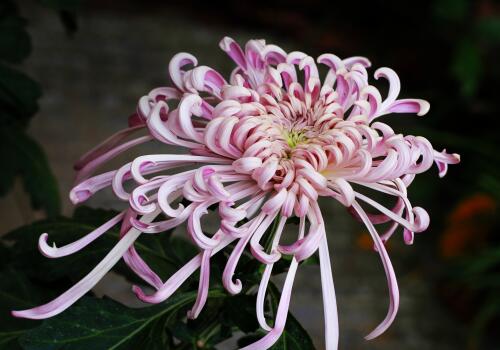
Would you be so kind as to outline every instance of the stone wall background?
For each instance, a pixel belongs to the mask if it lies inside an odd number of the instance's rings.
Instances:
[[[33,54],[24,67],[29,74],[42,84],[44,93],[39,114],[33,119],[30,132],[43,145],[59,183],[64,205],[64,214],[70,214],[73,208],[67,197],[73,178],[72,164],[84,152],[126,124],[127,117],[134,110],[138,98],[154,87],[167,84],[167,63],[173,54],[179,51],[190,51],[204,64],[215,67],[227,73],[231,62],[218,48],[218,41],[225,35],[229,35],[241,42],[254,37],[262,37],[287,49],[300,49],[285,39],[262,33],[208,25],[187,17],[183,12],[166,9],[138,13],[93,10],[79,15],[79,30],[73,38],[67,37],[55,14],[27,4],[23,11],[29,19],[34,48]],[[395,323],[386,334],[371,342],[365,342],[363,337],[385,317],[388,299],[384,273],[376,253],[359,248],[358,239],[363,230],[342,208],[329,201],[322,202],[326,219],[340,316],[341,338],[341,349],[375,349],[442,350],[462,348],[461,329],[443,310],[435,296],[433,286],[426,278],[413,255],[412,247],[405,247],[396,237],[390,253],[399,278],[402,305]],[[310,332],[319,349],[323,348],[323,322],[319,270],[315,267],[305,267],[299,271],[292,299],[292,311]],[[0,199],[1,220],[0,233],[38,218],[39,213],[32,213],[20,186],[7,197]],[[113,276],[104,280],[97,288],[100,293],[110,294],[127,303],[133,295],[125,282]],[[115,207],[120,205],[109,192],[103,192],[88,203],[96,207]],[[157,148],[149,145],[139,152],[162,152]]]

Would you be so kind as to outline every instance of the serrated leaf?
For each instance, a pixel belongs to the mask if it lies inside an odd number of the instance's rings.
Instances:
[[[311,338],[307,332],[293,315],[289,311],[284,332],[278,341],[269,349],[276,350],[314,350],[315,348]],[[270,283],[269,286],[269,292],[271,304],[271,309],[275,315],[279,303],[280,293],[274,284]]]
[[[293,315],[290,312],[287,317],[287,322],[284,330],[281,336],[278,340],[269,350],[315,350],[312,340],[306,330],[304,329]],[[244,336],[238,340],[238,346],[243,347],[257,341],[265,335],[264,331]]]
[[[4,242],[0,241],[0,269],[2,269],[6,267],[11,258],[11,251],[8,246]]]
[[[27,308],[32,307],[39,303],[41,298],[47,295],[46,290],[35,287],[22,273],[11,268],[7,268],[0,272],[0,280],[2,281],[0,289],[0,349],[15,349],[20,348],[17,342],[17,338],[27,330],[38,325],[38,321],[15,318],[10,315],[10,310],[18,308]]]
[[[293,315],[289,313],[286,324],[285,329],[282,335],[278,341],[269,349],[271,350],[314,350],[315,348],[311,338],[305,329],[301,325]]]
[[[233,296],[229,296],[226,298],[212,299],[208,301],[199,316],[194,320],[189,320],[185,323],[178,320],[172,320],[170,328],[171,332],[175,339],[179,340],[187,346],[193,343],[204,349],[210,349],[217,344],[231,337],[232,335],[231,327],[225,324],[224,325],[221,309],[223,304]],[[183,349],[185,347],[179,347]]]
[[[20,338],[20,342],[25,350],[50,350],[67,349],[80,350],[95,349],[134,349],[138,348],[151,349],[165,348],[167,339],[163,335],[165,330],[161,323],[166,324],[166,318],[173,317],[187,306],[194,302],[197,293],[191,292],[175,296],[163,303],[150,307],[139,309],[131,309],[109,299],[100,299],[85,297],[65,312],[44,322],[41,326],[27,332]],[[221,291],[211,291],[208,298],[222,298],[226,295]]]
[[[222,312],[225,321],[229,325],[235,326],[243,332],[248,333],[255,332],[259,327],[255,313],[255,296],[251,295],[240,294],[227,298],[223,307]]]
[[[74,219],[62,218],[41,221],[16,229],[5,236],[6,239],[14,241],[12,252],[15,266],[32,276],[45,281],[55,281],[69,276],[74,279],[81,278],[109,252],[119,239],[118,225],[104,234],[82,250],[72,255],[56,259],[50,259],[42,256],[38,250],[38,238],[43,233],[49,233],[49,244],[55,243],[59,246],[75,241],[98,227],[114,216],[117,212],[86,208],[80,208],[76,211]],[[135,243],[136,250],[151,267],[156,272],[163,278],[168,277],[187,261],[181,261],[179,257],[169,254],[168,231],[157,235],[142,235]],[[118,272],[130,271],[122,261],[117,266]]]
[[[42,94],[39,84],[23,73],[0,63],[0,124],[9,126],[14,123],[19,126],[26,126],[29,120],[38,110],[38,100]]]
[[[314,350],[315,348],[311,338],[307,332],[293,315],[289,311],[287,318],[285,328],[281,336],[275,344],[269,350]],[[280,293],[277,287],[271,282],[268,287],[269,294],[268,295],[271,312],[274,318],[279,303]],[[262,331],[256,332],[258,333],[248,335],[239,339],[238,342],[238,346],[241,347],[256,341],[265,335]]]
[[[49,217],[53,217],[59,214],[61,208],[58,187],[54,176],[49,166],[48,161],[43,151],[36,141],[23,132],[24,131],[14,125],[9,128],[0,128],[0,156],[8,165],[0,174],[0,195],[5,194],[13,182],[16,176],[20,175],[25,189],[31,200],[32,207],[36,209],[43,209]]]
[[[172,237],[174,229],[154,235],[143,235],[138,239],[136,247],[139,253],[154,267],[156,266],[164,277],[168,275],[182,266],[189,260],[199,252],[192,243],[185,239],[178,237]],[[85,223],[97,227],[114,217],[119,212],[112,210],[97,209],[84,206],[77,207],[73,215],[73,220],[76,222]],[[112,235],[117,237],[117,232],[111,232]],[[169,265],[167,269],[165,263]],[[113,245],[115,241],[113,237]]]

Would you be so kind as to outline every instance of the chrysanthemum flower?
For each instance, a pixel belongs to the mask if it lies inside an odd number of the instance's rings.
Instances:
[[[302,52],[287,53],[275,45],[268,45],[262,40],[250,40],[243,49],[234,41],[226,36],[219,45],[237,65],[228,80],[211,67],[197,65],[197,58],[187,53],[179,53],[170,60],[169,71],[173,86],[156,88],[140,99],[136,113],[129,120],[129,127],[115,134],[80,159],[77,164],[77,184],[69,194],[74,203],[81,203],[101,189],[111,186],[117,197],[129,203],[128,209],[86,236],[73,243],[59,248],[47,244],[48,234],[41,235],[39,242],[40,251],[48,257],[55,258],[71,254],[83,248],[116,224],[121,223],[121,240],[89,274],[65,293],[49,303],[32,309],[12,312],[15,316],[37,319],[47,318],[62,312],[87,292],[122,258],[132,270],[156,291],[148,295],[137,285],[133,290],[140,300],[150,303],[159,303],[169,298],[190,275],[200,268],[198,297],[187,317],[196,318],[205,304],[209,287],[210,258],[231,243],[236,242],[223,272],[223,284],[229,293],[236,294],[242,290],[242,281],[233,278],[240,258],[245,248],[265,266],[258,291],[256,313],[261,327],[269,333],[244,349],[268,349],[280,337],[286,322],[293,283],[299,262],[319,251],[325,320],[326,348],[336,350],[338,342],[337,309],[324,220],[317,199],[321,196],[333,198],[341,203],[366,226],[380,255],[389,286],[390,304],[387,316],[366,338],[371,339],[383,333],[395,319],[399,301],[397,281],[384,244],[400,225],[403,229],[404,242],[412,244],[415,232],[424,232],[430,221],[425,209],[411,206],[406,191],[416,174],[427,171],[435,161],[441,177],[445,175],[448,164],[459,163],[459,155],[435,151],[430,142],[423,137],[398,134],[377,118],[387,114],[427,114],[430,105],[421,99],[398,99],[400,84],[397,74],[389,68],[376,69],[374,77],[388,80],[389,90],[385,98],[370,84],[367,69],[371,63],[364,57],[352,57],[343,60],[332,54],[322,54],[316,61],[328,69],[326,76],[321,81],[315,59]],[[133,242],[143,233],[158,234],[185,223],[190,238],[199,249],[200,253],[165,282],[139,257]],[[109,160],[135,146],[152,140],[185,148],[177,154],[161,153],[141,156],[115,170],[94,176],[94,172]],[[291,259],[273,326],[269,326],[264,313],[266,291],[274,264],[287,254]],[[218,205],[219,227],[211,236],[202,229],[201,221],[208,207]],[[286,220],[294,216],[299,218],[299,228],[292,244],[281,243]],[[362,193],[365,188],[397,199],[395,206],[388,208]],[[263,237],[273,224],[272,242],[265,248]],[[374,225],[392,222],[388,231],[380,235]],[[125,141],[130,135],[143,128],[148,135]],[[123,184],[128,181],[136,186],[128,193]],[[377,213],[367,213],[362,205],[373,208]],[[189,205],[172,204],[182,198]],[[156,219],[162,213],[167,219]]]

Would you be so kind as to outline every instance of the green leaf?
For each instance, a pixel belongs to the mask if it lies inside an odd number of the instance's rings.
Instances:
[[[6,235],[6,239],[14,241],[12,249],[13,259],[15,266],[35,278],[50,282],[69,277],[73,279],[81,278],[109,252],[119,239],[119,229],[118,225],[101,236],[87,247],[72,255],[56,259],[49,259],[40,254],[38,250],[38,239],[41,234],[46,232],[49,236],[49,244],[55,242],[57,246],[65,245],[78,239],[100,226],[116,214],[116,212],[86,208],[82,207],[77,210],[73,219],[63,218],[40,221],[17,229]],[[135,243],[136,250],[141,256],[162,278],[166,278],[176,271],[185,260],[181,261],[179,257],[168,253],[169,249],[167,238],[171,235],[167,232],[156,235],[142,235]],[[118,272],[130,271],[122,261],[117,266]]]
[[[481,56],[478,47],[470,39],[463,39],[456,48],[451,68],[452,74],[461,84],[461,90],[463,95],[468,96],[474,95],[478,87],[479,81],[481,74]]]
[[[47,159],[39,144],[17,127],[13,125],[9,128],[0,128],[0,157],[9,165],[4,168],[0,174],[0,195],[5,194],[12,185],[16,176],[20,175],[22,179],[25,190],[30,196],[32,207],[36,209],[43,209],[49,217],[53,217],[59,214],[60,210],[60,202],[59,193],[56,180],[50,169]]]
[[[23,309],[32,307],[38,304],[42,296],[46,294],[45,291],[35,287],[21,272],[8,268],[0,272],[0,279],[2,282],[0,289],[0,349],[15,349],[20,348],[17,342],[17,338],[27,330],[38,325],[39,322],[30,320],[15,318],[11,316],[10,311],[14,309]]]
[[[314,350],[315,348],[311,338],[305,329],[304,329],[293,315],[290,312],[287,317],[287,322],[284,330],[281,336],[275,344],[269,349],[272,350]],[[243,347],[257,341],[265,335],[262,331],[257,333],[244,336],[238,340],[238,346]]]
[[[320,262],[319,257],[318,253],[314,254],[300,263],[302,267],[303,266],[308,266],[312,265],[315,266],[319,266]]]
[[[14,123],[23,127],[27,126],[29,120],[38,110],[38,100],[42,94],[39,84],[21,72],[0,63],[0,125],[10,125]]]
[[[231,337],[233,333],[231,329],[234,325],[229,325],[224,322],[224,318],[221,312],[221,308],[226,301],[233,298],[231,295],[226,298],[213,299],[208,300],[203,310],[195,320],[188,320],[186,323],[172,320],[171,333],[186,346],[190,344],[197,344],[199,348],[210,349],[219,343]]]
[[[0,269],[2,269],[7,266],[7,265],[11,258],[11,250],[5,242],[1,241],[0,242]]]
[[[173,237],[173,229],[168,231],[153,235],[146,234],[141,236],[136,243],[137,250],[141,255],[143,254],[146,261],[163,277],[168,276],[186,263],[199,252],[196,248],[190,241],[180,237]],[[75,211],[72,218],[76,222],[88,224],[94,227],[98,227],[119,213],[112,210],[95,209],[83,206],[79,206]],[[116,229],[115,232],[111,232],[112,238],[109,245],[109,250],[115,244],[118,234]]]
[[[283,333],[279,340],[269,349],[272,350],[314,350],[315,348],[311,338],[307,332],[300,324],[294,316],[290,312],[287,318],[287,322]]]
[[[175,296],[163,303],[150,307],[139,309],[128,308],[118,303],[108,299],[100,299],[85,297],[65,312],[44,322],[41,326],[27,332],[20,338],[20,342],[25,350],[46,350],[69,349],[78,350],[97,349],[165,349],[168,345],[168,337],[165,332],[165,327],[170,318],[174,317],[180,312],[184,311],[185,307],[193,303],[197,293],[191,292]],[[222,298],[226,295],[221,291],[210,291],[209,298]]]
[[[275,344],[269,350],[314,350],[315,348],[311,338],[307,332],[293,315],[289,311],[285,328],[281,336]],[[270,303],[271,314],[275,317],[278,306],[280,295],[278,288],[271,282],[268,289],[269,293],[268,296]],[[241,347],[256,341],[266,334],[262,332],[258,332],[255,334],[251,334],[241,338],[238,341],[238,346]]]
[[[296,350],[300,349],[305,350],[314,350],[315,348],[311,338],[305,329],[300,324],[294,316],[289,311],[284,332],[278,341],[269,349],[276,350]],[[278,289],[274,284],[270,283],[269,286],[269,293],[271,305],[274,316],[277,310],[280,296]]]
[[[259,327],[255,314],[255,296],[251,295],[239,294],[226,299],[222,309],[224,320],[228,325],[236,326],[245,333],[255,332]],[[235,310],[239,310],[236,313]]]

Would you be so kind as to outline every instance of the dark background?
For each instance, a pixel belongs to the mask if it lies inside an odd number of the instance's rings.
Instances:
[[[451,167],[445,179],[439,179],[435,168],[420,176],[410,190],[411,203],[428,209],[432,224],[427,232],[416,237],[414,247],[404,246],[401,237],[394,237],[389,246],[399,278],[402,303],[398,317],[392,328],[379,339],[366,344],[361,338],[383,318],[387,302],[385,279],[377,257],[366,243],[364,230],[337,205],[324,200],[339,305],[342,343],[350,349],[499,349],[500,345],[493,335],[500,326],[500,245],[498,207],[500,192],[498,143],[500,70],[500,3],[496,1],[439,0],[406,2],[396,1],[343,2],[333,1],[235,1],[175,2],[153,1],[18,1],[19,13],[31,38],[32,49],[28,59],[12,63],[39,83],[43,92],[36,115],[26,130],[45,152],[58,184],[64,214],[71,214],[72,208],[67,196],[73,180],[72,164],[85,151],[125,125],[138,99],[152,88],[168,84],[167,65],[172,55],[180,51],[192,52],[201,62],[227,74],[233,64],[218,47],[219,40],[227,34],[242,43],[251,38],[263,38],[289,51],[300,50],[315,56],[329,51],[341,57],[360,55],[368,57],[375,68],[388,65],[400,75],[403,97],[424,98],[432,104],[426,117],[390,116],[385,120],[401,132],[426,136],[437,149],[462,154],[462,164]],[[321,291],[317,268],[306,268],[299,276],[292,300],[293,312],[310,332],[320,349],[323,340],[322,307],[318,302]],[[50,214],[41,200],[40,210],[33,210],[22,181],[18,179],[4,189],[5,194],[0,200],[1,218],[0,233]],[[125,282],[109,277],[97,289],[127,302],[131,296]],[[116,204],[110,191],[89,202],[94,207],[112,207]],[[1,37],[0,46],[11,40]],[[140,152],[159,152],[150,148]]]

